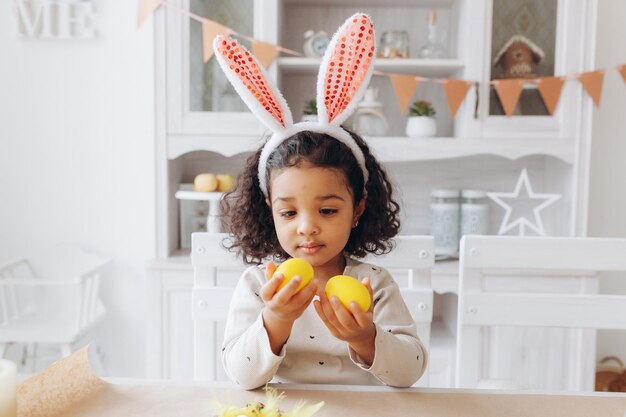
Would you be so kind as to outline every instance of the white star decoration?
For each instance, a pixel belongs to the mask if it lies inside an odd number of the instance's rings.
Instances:
[[[534,193],[531,186],[528,175],[527,170],[523,169],[519,177],[516,185],[514,191],[509,193],[501,192],[493,192],[487,193],[488,197],[504,208],[506,211],[497,234],[501,235],[518,226],[519,226],[519,235],[523,237],[526,233],[526,227],[532,230],[537,234],[543,236],[545,233],[540,214],[541,210],[552,204],[561,198],[561,194],[550,194]],[[534,218],[534,223],[523,215],[518,216],[512,221],[513,206],[509,203],[505,202],[506,199],[513,200],[520,200],[520,194],[523,185],[529,200],[539,200],[540,202],[533,208]]]

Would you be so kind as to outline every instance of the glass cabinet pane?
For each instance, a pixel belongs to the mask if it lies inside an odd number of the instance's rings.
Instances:
[[[491,79],[522,78],[535,78],[541,76],[554,76],[557,12],[558,0],[493,0],[491,67]],[[550,115],[534,83],[526,83],[522,92],[517,107],[512,115]],[[489,115],[504,115],[503,108],[492,85],[490,90]]]
[[[191,111],[232,112],[238,112],[247,111],[247,108],[225,76],[214,58],[210,59],[205,65],[203,61],[202,23],[190,18],[189,26],[190,57],[190,85],[189,98]],[[228,0],[190,0],[190,11],[198,16],[205,17],[233,29],[237,32],[249,36],[253,36],[253,0],[239,0],[235,2]],[[245,41],[238,39],[248,50],[251,46]]]

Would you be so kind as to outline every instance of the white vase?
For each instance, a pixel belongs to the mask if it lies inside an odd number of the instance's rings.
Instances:
[[[427,116],[413,116],[408,118],[406,128],[406,135],[409,137],[432,137],[436,135],[436,130],[437,130],[435,118]]]

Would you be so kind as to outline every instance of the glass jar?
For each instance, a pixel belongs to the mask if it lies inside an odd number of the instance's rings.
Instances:
[[[388,31],[382,33],[378,57],[383,58],[408,58],[409,54],[409,37],[407,31]]]
[[[488,200],[486,192],[479,190],[462,190],[461,195],[461,228],[460,232],[461,236],[466,234],[485,235],[489,233],[489,209]]]
[[[446,257],[454,255],[458,252],[459,236],[459,213],[460,191],[449,189],[436,189],[431,191],[430,218],[430,234],[434,237],[435,245],[435,255]]]
[[[447,57],[447,51],[444,42],[446,36],[444,31],[440,27],[438,23],[437,14],[437,10],[430,10],[428,16],[428,33],[427,42],[419,51],[419,57],[423,59],[441,59]]]

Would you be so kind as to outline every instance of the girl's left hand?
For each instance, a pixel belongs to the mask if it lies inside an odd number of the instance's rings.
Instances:
[[[376,330],[373,324],[373,302],[368,311],[364,312],[356,302],[352,301],[349,309],[346,309],[339,299],[333,295],[329,301],[324,290],[318,291],[319,300],[314,300],[314,306],[319,316],[329,330],[335,337],[348,343],[354,348],[357,346],[372,344],[376,335]],[[363,282],[372,297],[373,291],[372,291],[369,278],[365,278]],[[355,349],[358,353],[359,349]]]

